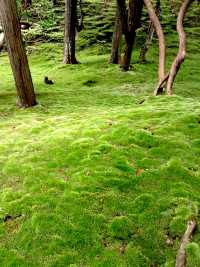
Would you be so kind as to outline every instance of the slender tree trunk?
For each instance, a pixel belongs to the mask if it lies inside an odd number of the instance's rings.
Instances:
[[[114,29],[112,42],[112,46],[110,59],[110,63],[113,64],[118,64],[120,59],[119,49],[120,45],[120,43],[122,35],[122,27],[120,18],[119,13],[118,6],[116,9],[116,16]]]
[[[65,27],[64,46],[64,52],[63,63],[66,64],[76,64],[78,63],[76,59],[75,52],[75,44],[76,30],[77,10],[77,0],[65,0]]]
[[[152,43],[153,38],[155,30],[152,21],[150,21],[148,29],[147,34],[146,40],[143,47],[141,49],[139,58],[139,62],[142,63],[146,62],[146,55]],[[159,18],[160,18],[161,10],[161,5],[160,0],[157,0],[156,5],[156,11],[155,9],[156,14],[158,17]]]
[[[0,14],[1,20],[5,35],[7,43],[9,57],[16,85],[18,99],[18,103],[20,107],[27,107],[34,106],[36,103],[35,95],[32,80],[27,58],[23,45],[21,33],[20,24],[17,14],[17,8],[15,0],[0,0],[0,7],[1,5]]]
[[[168,95],[172,95],[172,89],[175,78],[181,66],[181,65],[184,61],[186,53],[186,36],[184,30],[183,21],[184,23],[184,18],[190,5],[195,1],[193,0],[185,0],[182,5],[179,12],[177,22],[177,30],[179,37],[179,50],[177,55],[173,63],[172,64],[169,74],[169,76],[167,84],[167,93]]]
[[[163,85],[164,87],[163,80],[167,79],[166,78],[165,71],[165,58],[166,54],[165,37],[159,19],[154,10],[151,0],[144,0],[144,2],[147,8],[148,13],[156,31],[159,41],[159,63],[158,74],[159,80],[158,85],[154,93],[156,96],[159,92],[160,94],[163,90]]]
[[[152,23],[153,22],[150,22],[147,33],[146,39],[144,44],[142,48],[141,49],[139,58],[139,62],[141,63],[145,63],[146,61],[146,55],[151,45],[153,39],[154,31],[155,33],[154,27]]]
[[[129,6],[127,20],[126,24],[127,26],[127,31],[126,29],[124,33],[125,35],[125,42],[126,42],[124,55],[122,68],[124,69],[122,70],[128,71],[130,66],[131,59],[133,46],[135,42],[136,32],[136,30],[140,27],[141,23],[142,10],[143,6],[143,1],[139,0],[129,0]]]

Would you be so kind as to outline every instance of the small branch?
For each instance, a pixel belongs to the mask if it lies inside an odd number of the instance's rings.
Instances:
[[[186,254],[185,250],[186,246],[190,240],[193,233],[197,226],[197,223],[195,219],[191,219],[193,220],[188,221],[187,228],[182,238],[181,243],[176,259],[176,263],[175,267],[184,267],[186,262]]]
[[[156,96],[162,94],[163,92],[169,77],[169,73],[167,73],[163,79],[163,80],[160,81],[157,86],[154,92],[155,97]]]

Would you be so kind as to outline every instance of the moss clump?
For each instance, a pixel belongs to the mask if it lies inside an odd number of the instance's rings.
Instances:
[[[125,239],[125,240],[131,237],[132,233],[133,235],[134,226],[131,220],[125,216],[118,216],[120,217],[115,217],[112,221],[109,227],[109,231],[110,235],[114,237],[114,238],[121,239]]]
[[[199,244],[198,244],[194,242],[193,242],[189,244],[188,244],[186,248],[187,260],[187,266],[190,267],[196,267],[200,266],[200,249]]]

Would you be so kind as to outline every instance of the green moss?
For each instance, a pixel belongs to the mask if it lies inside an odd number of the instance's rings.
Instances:
[[[7,55],[1,54],[0,131],[0,266],[7,266],[130,266],[173,266],[180,239],[185,230],[188,218],[197,217],[200,202],[199,191],[200,178],[199,117],[200,112],[199,97],[198,63],[200,59],[197,53],[186,61],[176,80],[175,91],[180,96],[166,97],[151,97],[157,73],[157,66],[155,60],[144,65],[137,64],[136,69],[124,74],[118,67],[107,64],[109,55],[96,56],[94,47],[81,52],[77,55],[82,64],[74,66],[61,66],[62,46],[54,44],[35,46],[29,58],[30,65],[39,105],[27,110],[19,109],[15,106],[15,90]],[[198,262],[192,254],[197,255],[198,249],[192,248],[188,255],[191,267]],[[51,88],[43,84],[43,79],[46,74],[56,82]],[[173,247],[167,247],[166,242],[166,234],[171,234],[176,240]],[[157,51],[153,46],[149,52],[149,58],[156,58]],[[198,230],[194,237],[194,242],[199,245],[200,236]],[[197,46],[192,39],[187,48],[193,49]],[[14,218],[9,222],[4,221],[7,214]],[[97,82],[88,86],[83,84],[88,80]],[[189,72],[195,73],[192,81]],[[143,104],[138,104],[142,99],[146,99]],[[134,58],[138,55],[134,52]]]
[[[193,242],[189,244],[188,244],[186,249],[187,259],[187,266],[190,267],[195,266],[193,267],[198,267],[200,264],[200,248],[198,244]]]
[[[111,235],[112,236],[119,239],[125,239],[130,238],[133,233],[133,227],[134,227],[130,219],[125,216],[120,216],[113,219],[112,222],[109,227],[109,231]]]

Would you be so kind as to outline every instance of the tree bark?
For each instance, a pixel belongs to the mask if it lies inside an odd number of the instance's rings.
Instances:
[[[20,27],[20,23],[17,14],[17,8],[15,0],[0,0],[0,7],[1,5],[0,14],[1,20],[4,31],[7,44],[9,57],[14,77],[16,85],[18,100],[18,105],[21,107],[28,107],[36,105],[35,95],[31,75],[26,54],[24,49],[23,44]]]
[[[177,30],[179,37],[179,50],[177,55],[173,63],[172,64],[169,74],[169,76],[167,84],[167,93],[168,95],[172,95],[173,91],[172,90],[174,81],[177,74],[181,66],[184,61],[186,53],[186,36],[184,30],[183,21],[184,23],[184,18],[190,5],[195,1],[193,0],[185,0],[182,5],[179,12],[177,22]]]
[[[75,51],[75,43],[76,31],[77,11],[77,0],[65,0],[65,27],[64,46],[64,52],[63,63],[66,64],[76,64],[79,62],[76,60]]]
[[[165,72],[165,58],[166,54],[165,37],[159,19],[154,10],[151,0],[144,0],[144,2],[147,8],[148,13],[156,31],[158,37],[159,43],[159,59],[158,78],[159,80],[158,85],[154,93],[156,96],[158,93],[163,91],[163,81],[166,77]]]
[[[142,48],[141,49],[139,58],[139,62],[142,63],[146,62],[146,55],[152,43],[153,38],[155,30],[152,21],[150,21],[147,33],[147,36],[144,44]],[[161,10],[161,5],[160,0],[157,0],[156,5],[156,10],[155,8],[156,16],[157,14],[158,18],[160,18]]]
[[[119,13],[118,6],[116,9],[116,16],[114,29],[112,42],[112,46],[110,60],[109,62],[112,64],[118,64],[120,59],[119,49],[120,45],[120,43],[122,35],[122,27],[120,18]]]
[[[183,236],[182,239],[179,251],[178,252],[176,259],[176,263],[175,267],[184,267],[186,262],[186,254],[185,250],[186,246],[188,243],[193,233],[197,226],[197,224],[196,220],[192,219],[194,220],[190,220],[188,223],[186,231]]]
[[[125,9],[121,13],[120,11],[121,17],[122,27],[124,29],[125,41],[125,50],[124,54],[122,67],[124,71],[129,71],[131,59],[133,47],[135,40],[136,34],[136,30],[140,27],[141,23],[142,10],[143,6],[143,1],[139,0],[129,0],[129,2],[128,15]],[[122,17],[123,15],[124,17],[123,19]]]

